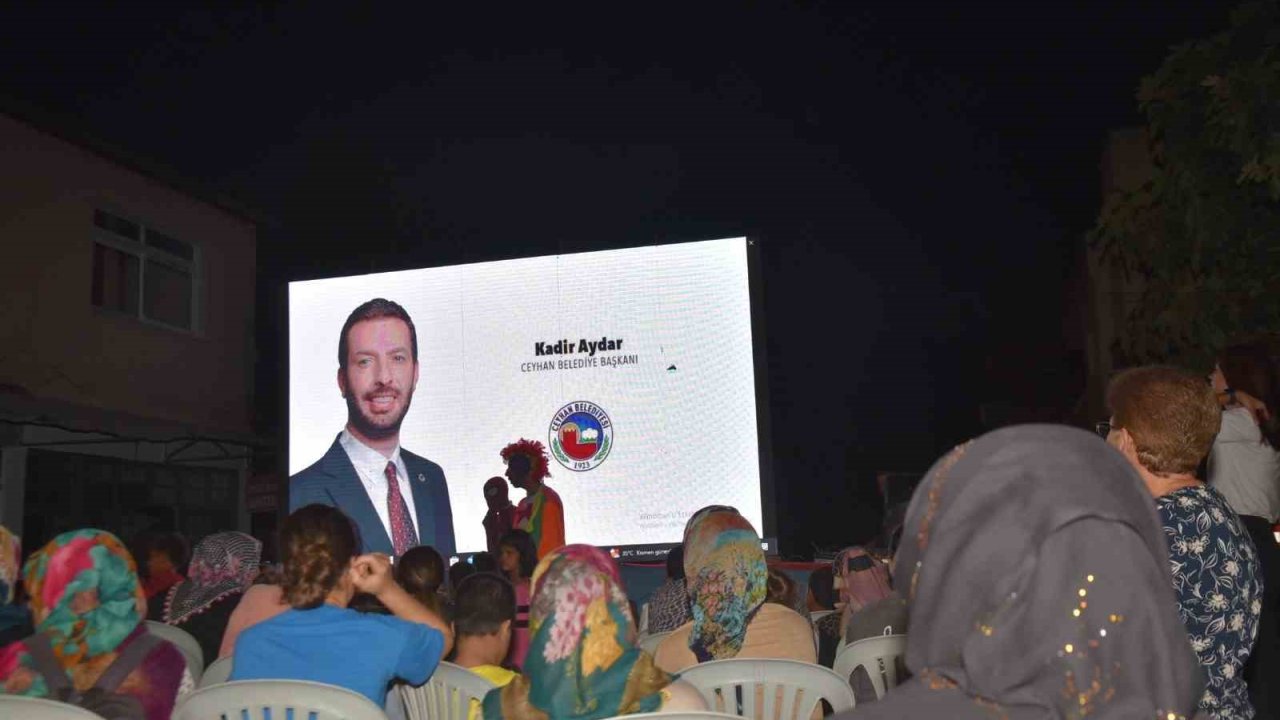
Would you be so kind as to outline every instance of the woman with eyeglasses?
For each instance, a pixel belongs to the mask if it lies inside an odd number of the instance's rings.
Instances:
[[[1257,345],[1232,345],[1223,350],[1210,377],[1210,383],[1225,405],[1220,429],[1209,456],[1208,477],[1210,485],[1219,491],[1239,517],[1255,546],[1263,572],[1263,606],[1254,648],[1243,673],[1258,717],[1273,717],[1280,708],[1280,694],[1272,688],[1272,680],[1280,670],[1280,641],[1276,616],[1280,609],[1280,553],[1272,529],[1280,514],[1280,422],[1265,412],[1257,412],[1258,405],[1276,407],[1277,384],[1273,364],[1264,348]]]

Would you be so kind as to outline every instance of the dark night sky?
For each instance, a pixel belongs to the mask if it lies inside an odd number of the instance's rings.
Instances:
[[[1098,208],[1098,163],[1106,130],[1139,122],[1133,97],[1140,76],[1156,68],[1170,45],[1225,27],[1228,3],[1166,4],[1157,14],[1134,3],[867,3],[604,4],[560,14],[486,6],[477,12],[284,4],[256,10],[145,6],[141,10],[49,4],[0,10],[0,88],[10,97],[74,119],[86,133],[157,161],[260,209],[259,426],[267,435],[279,432],[278,287],[287,279],[739,234],[763,236],[772,419],[782,515],[794,517],[819,503],[854,509],[837,529],[782,524],[790,552],[862,537],[875,499],[864,478],[875,468],[924,469],[943,448],[979,430],[977,404],[989,400],[1070,406],[1081,389],[1080,366],[1063,331],[1078,311],[1066,293],[1081,241]]]

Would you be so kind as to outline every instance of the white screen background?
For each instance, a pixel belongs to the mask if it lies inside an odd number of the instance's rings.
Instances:
[[[555,412],[570,401],[591,401],[606,410],[613,424],[613,443],[606,460],[592,471],[572,472],[551,459],[548,483],[565,502],[566,541],[608,545],[678,542],[687,516],[705,504],[733,504],[761,531],[761,496],[746,238],[720,240],[512,260],[289,283],[289,472],[294,475],[324,455],[347,420],[336,379],[338,334],[349,312],[368,299],[381,296],[403,305],[415,323],[419,346],[420,381],[401,429],[401,447],[441,464],[448,480],[458,551],[485,550],[483,483],[490,477],[504,473],[500,448],[522,436],[548,444],[548,430]],[[623,339],[623,349],[596,355],[638,355],[638,364],[522,373],[521,363],[587,357],[583,354],[535,357],[534,343],[602,338]],[[511,489],[512,501],[519,502],[524,492]]]

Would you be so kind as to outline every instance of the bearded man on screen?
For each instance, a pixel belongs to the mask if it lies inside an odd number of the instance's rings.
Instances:
[[[338,507],[358,526],[363,553],[380,552],[397,557],[416,545],[430,545],[446,558],[456,551],[447,481],[440,466],[400,447],[400,428],[417,385],[419,374],[417,332],[408,313],[394,301],[378,298],[363,303],[351,313],[344,324],[339,339],[337,385],[347,405],[348,421],[322,459],[290,478],[290,513],[313,502]]]
[[[545,446],[537,441],[522,439],[505,447],[501,452],[501,456],[507,465],[506,476],[514,488],[526,490],[527,496],[517,505],[515,516],[515,527],[529,533],[532,537],[539,559],[566,544],[563,503],[556,492],[544,484],[544,479],[550,476]]]

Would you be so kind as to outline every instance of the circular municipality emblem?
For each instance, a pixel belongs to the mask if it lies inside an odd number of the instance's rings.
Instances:
[[[612,423],[605,410],[592,402],[576,401],[565,405],[555,413],[549,429],[549,443],[553,455],[562,466],[576,472],[589,471],[600,465],[607,457],[612,447],[613,433]]]

